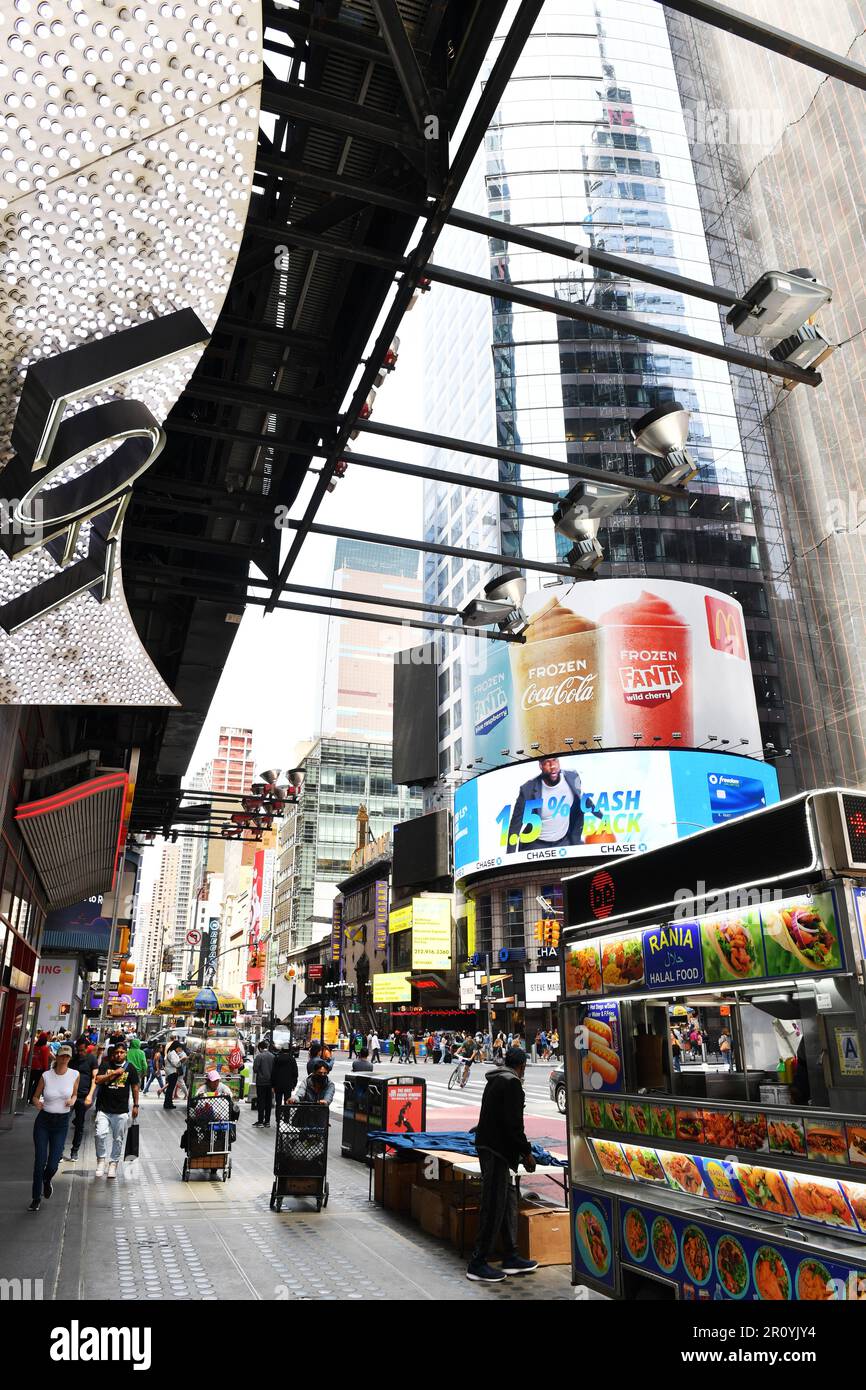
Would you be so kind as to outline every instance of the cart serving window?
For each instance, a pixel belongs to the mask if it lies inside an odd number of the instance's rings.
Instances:
[[[857,913],[866,876],[857,841],[847,833],[853,817],[866,815],[866,794],[833,791],[808,794],[627,861],[611,862],[567,880],[563,970],[570,1163],[574,1194],[573,1277],[616,1295],[631,1297],[641,1288],[660,1297],[794,1299],[866,1297],[866,1017],[863,987],[863,938]]]

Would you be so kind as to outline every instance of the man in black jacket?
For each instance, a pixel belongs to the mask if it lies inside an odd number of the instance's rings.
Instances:
[[[528,1273],[537,1268],[537,1261],[521,1258],[517,1252],[517,1196],[510,1172],[522,1165],[527,1172],[534,1171],[535,1163],[524,1129],[523,1117],[525,1096],[522,1083],[526,1064],[526,1053],[516,1048],[509,1048],[505,1054],[504,1066],[488,1071],[479,1120],[475,1130],[475,1141],[481,1168],[483,1184],[478,1236],[467,1271],[467,1279],[482,1282],[501,1282],[507,1275]],[[505,1252],[500,1270],[489,1264],[489,1258],[500,1231]]]
[[[298,1081],[298,1067],[296,1058],[292,1049],[283,1046],[276,1055],[271,1074],[271,1083],[274,1105],[278,1108],[282,1105],[290,1102],[292,1093]],[[269,1123],[265,1123],[262,1127],[269,1127]]]

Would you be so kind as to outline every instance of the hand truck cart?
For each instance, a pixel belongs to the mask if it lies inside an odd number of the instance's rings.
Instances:
[[[270,1200],[270,1208],[281,1212],[284,1196],[315,1196],[317,1212],[328,1204],[329,1186],[326,1178],[328,1153],[329,1107],[320,1103],[289,1103],[276,1108],[276,1136],[274,1162],[274,1179]]]
[[[185,1146],[186,1152],[182,1173],[182,1181],[189,1181],[190,1171],[207,1171],[211,1179],[221,1176],[224,1183],[231,1175],[232,1168],[231,1149],[234,1127],[232,1117],[233,1097],[220,1095],[190,1095],[187,1099]]]

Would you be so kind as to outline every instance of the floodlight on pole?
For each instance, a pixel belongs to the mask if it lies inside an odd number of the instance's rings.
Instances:
[[[798,268],[789,272],[765,271],[743,297],[744,305],[733,307],[726,317],[727,323],[740,335],[753,337],[782,340],[796,334],[832,297],[831,290],[817,280],[809,268]]]
[[[461,612],[461,620],[464,626],[481,628],[495,625],[502,632],[520,636],[528,625],[528,620],[522,606],[526,590],[526,577],[518,570],[503,571],[484,585],[484,598],[473,599]]]
[[[630,428],[633,441],[637,449],[658,458],[660,462],[653,467],[652,474],[655,481],[681,487],[694,477],[698,471],[696,463],[685,447],[689,426],[690,412],[673,400],[663,404],[638,419]]]
[[[598,567],[604,557],[604,552],[597,538],[599,526],[603,520],[628,503],[633,496],[628,489],[616,484],[598,483],[580,480],[554,508],[553,518],[555,531],[574,543],[566,558],[575,571],[591,573]]]

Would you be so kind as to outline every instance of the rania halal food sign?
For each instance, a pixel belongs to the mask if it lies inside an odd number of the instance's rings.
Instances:
[[[7,72],[0,174],[0,316],[4,329],[0,368],[0,703],[176,703],[143,649],[125,603],[119,569],[123,518],[135,480],[153,464],[163,443],[162,424],[193,372],[218,316],[235,267],[252,188],[262,79],[261,5],[252,0],[185,0],[184,5],[83,5],[77,1],[11,2],[0,7],[0,72]]]

